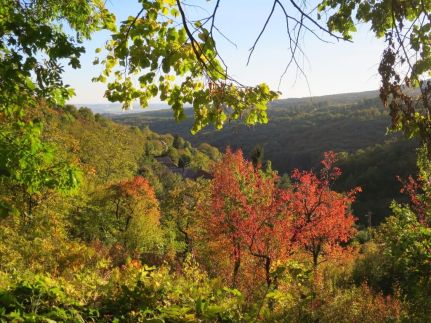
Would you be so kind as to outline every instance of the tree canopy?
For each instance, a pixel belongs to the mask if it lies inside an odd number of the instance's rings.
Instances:
[[[79,180],[79,173],[76,166],[64,160],[56,159],[56,146],[43,138],[43,124],[35,116],[34,109],[44,103],[55,106],[62,106],[74,93],[72,89],[63,83],[62,77],[63,69],[61,64],[65,62],[73,68],[80,68],[79,58],[85,50],[82,44],[83,40],[89,38],[94,31],[104,28],[115,29],[115,18],[104,6],[103,1],[74,1],[62,2],[47,0],[18,1],[3,0],[0,7],[0,150],[0,172],[2,180],[8,181],[9,185],[17,185],[23,187],[32,200],[32,195],[48,189],[70,190],[77,187]],[[70,30],[74,31],[76,35],[71,35]],[[66,23],[70,28],[62,27]]]

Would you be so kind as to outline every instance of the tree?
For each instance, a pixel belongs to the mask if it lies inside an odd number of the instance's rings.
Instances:
[[[153,190],[149,183],[142,177],[138,176],[133,179],[124,181],[113,185],[109,188],[106,202],[108,203],[108,211],[114,222],[114,234],[121,243],[123,243],[128,250],[133,253],[157,252],[160,247],[162,234],[159,224],[160,218],[159,204],[156,198]]]
[[[181,137],[178,135],[174,135],[174,138],[172,146],[177,149],[181,149],[184,148],[185,144],[185,140]]]
[[[0,60],[2,68],[0,74],[2,81],[0,85],[0,111],[7,116],[20,116],[26,108],[34,107],[41,100],[47,101],[55,105],[62,105],[74,93],[62,82],[61,75],[63,71],[60,61],[64,59],[74,68],[80,68],[79,59],[84,50],[81,44],[84,39],[88,39],[93,32],[102,28],[107,27],[113,31],[115,27],[115,17],[107,11],[102,2],[87,0],[83,1],[73,0],[66,3],[50,0],[36,0],[26,1],[4,0],[0,12],[1,21],[0,26]],[[61,20],[68,23],[72,31],[76,32],[75,36],[67,34],[64,28],[59,22]]]
[[[340,32],[346,37],[350,37],[355,30],[355,22],[365,22],[371,24],[371,29],[379,39],[384,37],[387,47],[383,53],[378,71],[381,77],[382,83],[380,90],[380,97],[385,105],[389,107],[392,120],[392,130],[401,130],[409,137],[418,137],[428,149],[428,157],[431,157],[431,122],[429,118],[431,111],[430,99],[431,91],[431,82],[425,78],[431,76],[431,45],[429,41],[431,34],[430,26],[431,22],[431,1],[427,0],[404,1],[398,0],[365,1],[345,0],[324,0],[319,6],[319,11],[329,12],[328,26],[331,31]]]
[[[215,161],[220,159],[221,158],[221,154],[219,150],[216,148],[212,146],[207,143],[201,143],[200,145],[199,143],[198,149],[210,158],[210,159]]]
[[[109,81],[105,95],[109,100],[123,102],[126,109],[137,99],[142,106],[146,107],[150,99],[157,96],[172,107],[176,121],[185,118],[183,106],[191,103],[194,108],[194,117],[195,121],[192,132],[196,132],[209,124],[214,124],[219,130],[228,118],[233,119],[245,118],[246,124],[267,123],[266,104],[277,97],[278,93],[270,90],[267,85],[261,84],[254,87],[244,86],[228,75],[217,52],[211,30],[206,29],[201,21],[194,23],[194,30],[190,30],[187,18],[182,3],[174,0],[161,0],[155,1],[143,0],[140,12],[123,22],[118,32],[114,34],[106,47],[107,55],[101,62],[104,66],[104,72],[94,80],[104,82]],[[168,19],[158,19],[161,14]],[[182,80],[176,80],[176,76],[180,76]],[[198,34],[198,39],[193,35]],[[138,82],[133,81],[137,78]]]
[[[114,16],[107,11],[101,1],[83,1],[73,0],[66,3],[50,0],[38,0],[24,1],[6,0],[1,3],[0,14],[0,150],[0,179],[9,185],[20,186],[29,194],[29,213],[31,213],[32,195],[40,193],[46,189],[55,189],[66,190],[76,188],[79,181],[79,173],[76,166],[63,161],[58,161],[54,158],[56,146],[43,140],[43,124],[32,116],[31,112],[43,102],[60,107],[74,92],[63,83],[61,77],[63,70],[60,62],[65,59],[72,68],[79,68],[79,57],[85,51],[81,44],[83,40],[89,38],[93,31],[106,27],[115,30]],[[72,31],[76,31],[76,36],[68,35],[59,21],[66,22]]]
[[[350,206],[353,201],[357,192],[360,192],[360,188],[356,188],[346,194],[337,193],[330,188],[331,184],[341,174],[341,170],[333,166],[335,159],[335,154],[329,151],[322,162],[323,166],[319,176],[310,171],[300,171],[296,169],[292,173],[292,183],[290,188],[284,192],[284,199],[289,202],[289,209],[293,216],[293,229],[292,238],[294,242],[312,256],[313,268],[317,268],[321,256],[330,252],[332,248],[336,247],[341,243],[346,243],[355,232],[354,224],[355,220],[354,216],[350,213]]]
[[[18,195],[11,201],[7,202],[0,198],[0,215],[6,215],[15,212],[17,212],[23,215],[31,216],[34,208],[37,204],[41,196],[51,190],[63,192],[69,192],[76,188],[81,181],[82,176],[77,164],[61,158],[65,156],[58,155],[58,148],[53,144],[49,144],[42,140],[42,124],[30,122],[27,124],[21,124],[18,129],[17,125],[0,124],[0,182],[7,188],[5,194],[10,196],[14,191]],[[22,199],[22,203],[18,202]]]
[[[431,231],[430,227],[420,222],[417,215],[407,205],[400,205],[394,202],[391,206],[393,214],[387,218],[376,230],[374,241],[368,244],[368,249],[361,258],[356,260],[353,275],[356,283],[366,283],[378,292],[382,291],[386,294],[400,294],[402,298],[408,300],[408,306],[411,317],[410,319],[420,322],[427,321],[431,314],[430,309],[430,302],[431,290],[430,285],[431,269],[429,265],[431,258],[430,248],[431,244]]]
[[[252,162],[255,167],[262,167],[263,163],[264,155],[264,147],[261,145],[256,145],[250,154],[250,158]]]
[[[192,160],[190,156],[186,154],[182,154],[178,160],[178,166],[180,169],[181,167],[184,173],[184,169],[190,165],[191,161]]]
[[[369,255],[360,262],[358,268],[362,269],[360,265],[366,269],[358,272],[364,276],[360,278],[374,283],[374,287],[393,292],[398,287],[402,295],[409,299],[409,308],[417,321],[426,321],[430,317],[429,304],[431,292],[430,285],[431,231],[430,225],[431,221],[431,183],[430,179],[431,167],[427,147],[422,147],[418,152],[417,164],[419,173],[416,179],[410,176],[404,182],[398,177],[403,184],[401,191],[409,197],[409,203],[403,205],[392,202],[391,207],[393,215],[387,218],[383,224],[378,228],[376,241],[380,249],[384,250],[383,254],[378,254],[378,269],[372,261],[373,255]]]
[[[175,249],[179,252],[184,260],[188,254],[193,254],[195,250],[195,240],[197,240],[201,230],[198,225],[200,216],[198,206],[202,204],[206,199],[208,195],[208,190],[209,186],[207,180],[199,179],[196,181],[181,178],[172,188],[168,190],[166,198],[163,199],[162,208],[163,214],[162,221],[163,225],[170,228],[168,234],[174,233],[174,239],[176,244]]]
[[[245,160],[241,151],[233,152],[228,149],[222,160],[215,166],[213,175],[214,177],[211,188],[210,205],[211,214],[209,219],[208,228],[210,239],[219,241],[224,249],[228,246],[230,257],[233,264],[232,275],[232,286],[237,286],[239,273],[243,260],[251,255],[263,270],[266,283],[269,289],[273,281],[271,273],[274,260],[284,258],[291,253],[289,242],[290,228],[291,223],[277,184],[278,176],[274,173],[265,173],[254,167],[252,163]],[[250,266],[248,261],[244,261],[245,266]],[[244,268],[248,271],[253,268]]]

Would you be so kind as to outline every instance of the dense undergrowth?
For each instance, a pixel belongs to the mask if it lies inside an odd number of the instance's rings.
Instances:
[[[392,204],[393,214],[380,227],[357,231],[349,206],[359,192],[336,193],[328,185],[339,176],[339,169],[332,166],[334,155],[328,154],[320,173],[296,171],[283,184],[270,167],[245,161],[240,152],[221,153],[206,143],[196,148],[182,138],[119,125],[87,110],[67,106],[64,111],[42,108],[31,115],[45,123],[43,138],[55,147],[55,157],[74,165],[78,171],[79,186],[70,192],[46,189],[33,193],[3,177],[0,183],[2,210],[0,224],[0,320],[6,322],[188,322],[254,322],[426,322],[429,316],[431,230],[416,215],[414,206]],[[304,212],[307,207],[316,208],[311,212]]]

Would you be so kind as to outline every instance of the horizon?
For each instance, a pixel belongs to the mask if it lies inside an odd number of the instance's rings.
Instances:
[[[141,107],[138,102],[134,103],[131,108],[127,109],[122,109],[121,103],[115,102],[107,102],[105,103],[70,103],[78,108],[85,107],[89,108],[92,112],[96,114],[109,115],[120,115],[137,114],[153,112],[166,111],[171,109],[171,106],[168,104],[163,102],[155,103],[151,103],[146,107]],[[283,98],[277,99],[269,103],[269,105],[272,103],[290,101],[309,101],[310,104],[313,104],[313,100],[317,100],[322,99],[328,97],[334,97],[348,95],[358,96],[362,95],[371,94],[378,96],[378,90],[368,90],[369,91],[335,93],[333,94],[309,97]],[[184,106],[184,109],[190,109],[194,107],[189,104]]]
[[[378,88],[373,90],[356,91],[335,93],[329,94],[320,95],[297,97],[279,98],[270,102],[274,102],[288,100],[305,100],[309,99],[311,100],[315,98],[320,98],[333,96],[353,94],[362,94],[366,93],[379,92]],[[79,107],[88,105],[101,106],[120,106],[121,108],[122,103],[118,102],[113,102],[107,101],[105,102],[95,102],[97,103],[89,102],[78,102],[74,103],[68,102],[67,104],[73,105]],[[161,102],[152,102],[146,107],[142,108],[144,113],[148,108],[150,109],[156,106],[170,107],[169,103]],[[137,107],[141,108],[138,102],[135,102],[132,107],[122,111],[128,111],[132,110]],[[186,108],[190,108],[193,106],[188,104],[183,107]]]

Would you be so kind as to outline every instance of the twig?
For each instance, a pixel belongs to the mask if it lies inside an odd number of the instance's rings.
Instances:
[[[277,3],[277,1],[274,1],[270,13],[267,18],[262,29],[261,30],[253,45],[250,49],[250,52],[247,60],[247,64],[245,65],[249,65],[250,60],[252,55],[254,51],[256,46],[264,32],[273,14]]]

